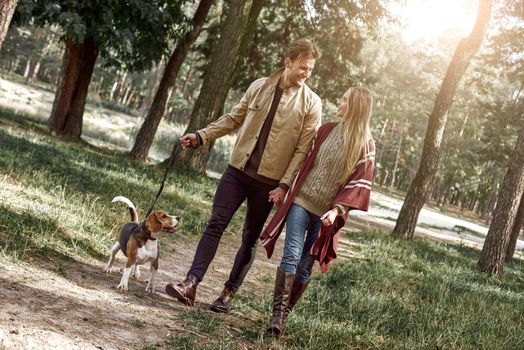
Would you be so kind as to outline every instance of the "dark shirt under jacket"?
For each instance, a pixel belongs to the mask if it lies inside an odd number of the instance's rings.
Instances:
[[[258,136],[257,142],[245,167],[244,172],[247,175],[257,180],[270,185],[277,186],[280,180],[273,179],[257,174],[258,168],[260,164],[269,135],[274,118],[284,90],[277,85],[275,91],[270,109]]]

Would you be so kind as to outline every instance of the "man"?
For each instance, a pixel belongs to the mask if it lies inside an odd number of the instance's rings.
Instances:
[[[224,115],[203,129],[180,138],[182,147],[197,147],[208,143],[237,129],[238,135],[229,164],[218,185],[213,204],[212,215],[197,248],[193,262],[185,280],[175,285],[171,283],[166,286],[166,293],[187,305],[193,305],[195,299],[197,286],[204,276],[215,255],[222,234],[240,205],[247,199],[247,211],[243,229],[242,244],[238,251],[228,280],[219,298],[212,303],[211,310],[218,312],[228,312],[235,293],[242,283],[254,260],[258,238],[273,205],[279,206],[306,156],[312,140],[321,122],[321,100],[305,83],[312,73],[316,59],[320,58],[320,52],[317,46],[308,40],[300,39],[290,44],[285,51],[284,66],[267,78],[261,78],[252,83],[240,101],[229,114]]]

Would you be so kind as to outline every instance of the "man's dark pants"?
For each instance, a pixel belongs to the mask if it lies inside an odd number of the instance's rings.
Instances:
[[[199,242],[192,265],[188,273],[194,275],[201,281],[215,255],[222,235],[234,214],[247,198],[247,211],[243,231],[241,246],[237,252],[229,278],[225,285],[235,291],[240,287],[255,258],[257,243],[262,229],[272,207],[272,202],[268,202],[268,193],[277,186],[264,183],[254,179],[232,166],[228,166],[219,183],[215,194],[211,217],[204,233]]]

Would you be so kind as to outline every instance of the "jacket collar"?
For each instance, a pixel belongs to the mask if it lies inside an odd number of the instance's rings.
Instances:
[[[272,87],[276,87],[285,69],[285,67],[281,67],[270,75],[266,80],[265,84],[272,86]],[[294,85],[288,89],[287,90],[291,92],[295,92],[301,88],[301,86]]]

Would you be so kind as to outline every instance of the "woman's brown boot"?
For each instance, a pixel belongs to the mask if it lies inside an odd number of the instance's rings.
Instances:
[[[273,313],[271,323],[266,330],[274,335],[278,335],[282,332],[284,325],[285,310],[286,310],[288,304],[294,279],[294,274],[286,273],[282,272],[278,267],[277,271],[274,290],[273,309]]]
[[[295,278],[292,287],[289,301],[285,310],[284,316],[284,320],[286,319],[293,308],[301,297],[307,287],[309,283],[309,280],[305,282],[298,281]]]

